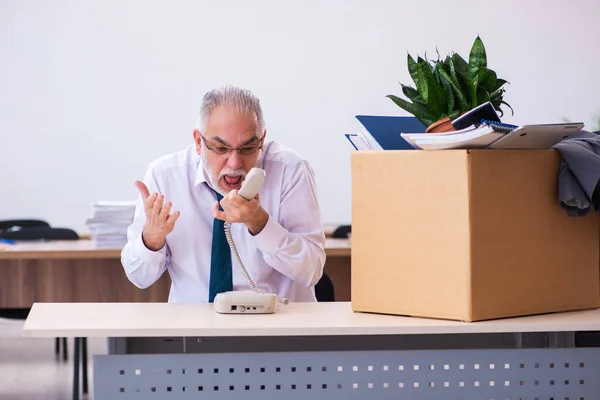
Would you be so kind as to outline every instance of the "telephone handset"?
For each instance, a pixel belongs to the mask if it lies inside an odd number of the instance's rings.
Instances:
[[[268,292],[257,287],[251,278],[241,259],[233,241],[230,229],[230,224],[225,221],[224,228],[227,241],[244,277],[251,289],[250,291],[236,291],[220,293],[215,296],[214,303],[215,311],[219,313],[253,313],[257,314],[268,313],[274,313],[276,308],[276,302],[288,304],[289,300]],[[252,200],[256,195],[264,183],[265,177],[265,171],[259,168],[252,168],[246,177],[238,194],[248,200]]]
[[[252,168],[246,176],[242,185],[237,194],[243,197],[249,201],[253,199],[258,193],[264,182],[266,175],[265,170],[258,168]]]

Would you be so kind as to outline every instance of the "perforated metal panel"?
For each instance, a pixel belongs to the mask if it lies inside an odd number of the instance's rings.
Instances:
[[[600,349],[561,348],[557,349],[378,351],[208,354],[111,355],[94,357],[94,399],[262,399],[370,399],[480,399],[583,400],[600,399]]]

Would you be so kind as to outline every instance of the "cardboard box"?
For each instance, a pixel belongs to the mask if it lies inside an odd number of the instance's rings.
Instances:
[[[600,276],[599,272],[600,226],[597,214],[581,218],[568,217],[558,204],[557,187],[560,156],[555,150],[470,150],[415,151],[354,151],[351,157],[352,177],[352,307],[355,311],[472,321],[600,307]]]

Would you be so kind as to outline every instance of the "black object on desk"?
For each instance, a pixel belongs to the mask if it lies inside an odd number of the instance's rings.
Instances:
[[[490,121],[501,122],[491,102],[486,102],[476,107],[453,120],[451,123],[455,130],[460,130],[468,127],[472,125],[478,125],[481,120],[486,120]]]
[[[27,220],[8,220],[0,221],[0,239],[19,241],[40,240],[78,240],[79,236],[74,230],[65,228],[55,228],[45,221],[33,219]]]
[[[323,274],[320,280],[315,286],[315,295],[318,302],[335,302],[335,291],[333,281],[327,273],[323,271]]]
[[[341,225],[334,230],[332,234],[332,238],[341,238],[345,239],[349,238],[349,237],[351,233],[351,225]]]

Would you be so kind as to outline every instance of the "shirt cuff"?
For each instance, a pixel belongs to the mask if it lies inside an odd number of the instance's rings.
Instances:
[[[133,248],[134,252],[139,258],[142,262],[152,264],[159,264],[165,259],[166,255],[166,248],[167,250],[166,241],[164,246],[160,250],[156,251],[151,250],[147,248],[143,242],[141,233],[133,244]]]
[[[270,215],[265,226],[259,234],[253,236],[254,241],[259,250],[265,253],[270,253],[276,251],[282,244],[285,240],[289,232],[274,219]]]

